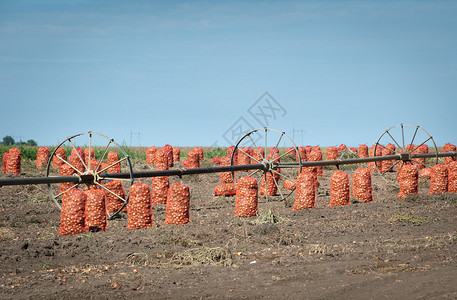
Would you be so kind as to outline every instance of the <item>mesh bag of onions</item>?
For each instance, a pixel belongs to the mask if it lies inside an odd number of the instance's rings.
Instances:
[[[421,169],[419,174],[419,178],[430,178],[431,173],[431,169],[429,168],[425,168]]]
[[[333,146],[331,146],[327,148],[327,160],[336,160],[338,159],[338,155],[339,151],[337,147]]]
[[[70,176],[74,174],[75,172],[75,170],[69,165],[65,163],[59,169],[59,175],[62,176]],[[69,182],[62,182],[64,183],[59,183],[59,194],[65,192],[73,186],[76,184]]]
[[[11,148],[9,151],[7,163],[7,173],[15,175],[20,175],[21,169],[21,153],[20,149],[16,148]]]
[[[166,206],[166,218],[163,225],[174,224],[178,225],[185,224],[189,223],[190,195],[190,191],[189,186],[179,183],[173,183],[169,188]]]
[[[275,184],[279,182],[279,175],[275,173],[271,174],[271,172],[267,172],[266,175],[266,188],[265,185],[265,175],[263,175],[261,180],[260,187],[260,194],[263,195],[273,196],[277,195],[278,188],[279,187]]]
[[[358,151],[357,153],[359,157],[360,158],[364,158],[368,157],[368,146],[364,144],[362,144],[358,147]]]
[[[350,190],[349,177],[347,173],[343,171],[334,171],[331,177],[330,189],[330,202],[328,206],[341,206],[350,204]]]
[[[252,149],[252,155],[253,159],[252,163],[257,164],[263,161],[263,160],[265,156],[265,152],[264,148],[260,147],[259,147]]]
[[[129,193],[128,216],[128,222],[127,229],[136,229],[147,228],[153,224],[152,220],[151,197],[151,193],[150,189],[148,185],[144,183],[134,183],[130,188]]]
[[[314,177],[315,179],[315,183],[317,189],[320,185],[320,182],[318,180],[318,175],[317,167],[303,167],[302,169],[302,173],[311,173]]]
[[[360,168],[355,170],[353,174],[353,185],[352,189],[353,197],[359,201],[368,202],[373,201],[373,193],[372,184],[371,173],[368,168]]]
[[[9,153],[9,151],[8,151],[4,153],[3,156],[3,170],[4,174],[7,174],[8,170],[7,172],[7,165]]]
[[[412,165],[404,165],[401,170],[399,174],[398,179],[400,190],[399,188],[399,193],[396,198],[403,198],[411,194],[417,194],[418,192],[418,174],[419,172],[417,167]]]
[[[167,158],[168,168],[170,168],[174,166],[173,155],[173,148],[172,146],[167,144],[163,148],[162,146],[162,150]]]
[[[85,169],[83,162],[77,154],[73,154],[68,157],[68,163],[70,164],[77,170],[81,173],[83,173]]]
[[[64,235],[76,234],[80,233],[85,232],[85,208],[86,196],[85,192],[79,189],[72,189],[67,192],[63,194],[62,201],[61,213],[60,218],[60,227],[57,234]]]
[[[233,183],[233,179],[230,172],[220,172],[219,175],[220,175],[220,179],[219,182],[222,183]],[[221,158],[220,166],[230,166],[230,160],[231,160],[229,156],[225,156]]]
[[[294,205],[292,210],[295,211],[301,210],[306,208],[307,209],[314,208],[316,203],[316,188],[314,175],[307,173],[301,172],[297,178],[295,194],[295,200]]]
[[[155,153],[155,160],[154,158],[155,165],[155,169],[158,170],[168,170],[168,160],[167,156],[161,149],[157,149]]]
[[[107,172],[110,173],[121,173],[121,168],[120,163],[117,163],[119,161],[119,157],[118,153],[114,151],[111,151],[108,153],[107,160],[108,165],[112,165],[111,164],[115,163],[117,164],[115,164],[109,168],[108,168]]]
[[[155,147],[148,147],[146,151],[146,163],[149,164],[154,164],[155,158],[155,154],[157,150],[157,148]]]
[[[230,183],[226,184],[216,185],[213,192],[214,196],[232,196],[236,194],[236,188],[234,184],[233,183]]]
[[[238,180],[236,188],[235,207],[235,217],[249,217],[256,216],[258,208],[258,191],[257,180],[253,177],[246,176]]]
[[[233,165],[237,165],[238,151],[239,150],[235,151],[235,147],[233,146],[231,146],[227,148],[227,155],[230,159],[232,157],[232,153],[234,157],[233,160]]]
[[[250,156],[252,156],[251,149],[246,147],[242,147],[238,149],[238,159],[237,164],[240,165],[248,165],[251,163],[251,159]]]
[[[92,148],[86,147],[84,150],[84,159],[87,166],[90,160],[94,160],[95,158],[95,152],[94,148]]]
[[[49,151],[48,147],[39,147],[37,151],[36,166],[37,169],[40,169],[46,166],[50,155],[50,151]]]
[[[306,161],[307,159],[307,155],[306,148],[301,146],[299,147],[298,148],[298,153],[299,151],[301,161]],[[297,162],[299,161],[299,157],[296,153],[296,160]]]
[[[312,150],[310,154],[309,156],[308,154],[308,161],[321,161],[323,160],[323,156],[322,152],[318,149],[317,148],[313,150]],[[317,176],[325,177],[324,173],[323,172],[323,166],[316,166],[317,174]]]
[[[167,201],[167,195],[169,187],[169,180],[168,176],[160,176],[156,177],[152,177],[152,204],[165,204]]]
[[[446,143],[443,147],[443,152],[457,152],[457,147],[455,145],[448,143]],[[444,164],[447,165],[452,161],[456,161],[457,157],[456,156],[452,156],[450,157],[445,157],[444,160]]]
[[[173,161],[175,162],[179,162],[180,160],[180,148],[176,147],[173,147]]]
[[[109,190],[110,191],[104,190],[106,189],[103,190],[105,195],[106,207],[107,212],[112,213],[114,213],[120,210],[124,204],[125,202],[121,199],[125,199],[125,191],[122,184],[120,180],[114,180],[107,182],[104,186],[105,188]],[[124,207],[123,212],[127,211]]]
[[[192,169],[199,168],[200,164],[200,152],[195,149],[197,148],[195,148],[188,153],[187,163],[187,167],[188,169]]]
[[[451,193],[457,193],[457,161],[451,161],[448,165],[448,192]]]
[[[438,165],[433,166],[431,170],[430,183],[430,187],[429,194],[442,194],[447,192],[448,188],[448,170],[446,166],[447,165],[440,164],[436,164]]]
[[[221,161],[221,157],[217,156],[213,157],[210,161],[212,163],[216,165],[220,165]]]
[[[289,190],[293,190],[295,188],[296,184],[295,182],[289,179],[285,179],[284,182],[284,188]]]
[[[199,157],[199,162],[202,163],[204,158],[204,152],[202,148],[200,147],[195,147],[194,149],[197,153],[198,151]]]
[[[85,209],[85,231],[97,232],[98,231],[106,231],[107,227],[107,218],[105,200],[105,195],[102,189],[93,187],[86,191],[85,192],[86,196]]]
[[[65,149],[62,147],[60,147],[55,150],[55,154],[52,161],[52,166],[57,169],[58,168],[63,164],[66,163],[63,161],[66,161],[66,156]]]

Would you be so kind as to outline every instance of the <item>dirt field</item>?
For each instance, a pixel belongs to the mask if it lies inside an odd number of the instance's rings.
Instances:
[[[328,207],[331,170],[325,170],[326,177],[320,179],[316,209],[294,212],[282,201],[266,201],[260,197],[259,217],[246,219],[234,218],[234,197],[213,197],[212,191],[219,178],[218,174],[193,175],[182,178],[191,188],[191,224],[178,226],[170,225],[164,226],[165,205],[153,207],[154,226],[141,230],[126,230],[127,216],[111,221],[106,232],[88,233],[71,236],[57,236],[60,213],[48,197],[46,185],[10,186],[0,188],[0,299],[207,299],[225,298],[246,299],[457,299],[457,195],[428,196],[428,180],[420,180],[420,195],[404,199],[396,199],[398,189],[377,174],[373,179],[375,201],[371,203],[353,203],[345,207]],[[43,171],[34,170],[32,162],[24,162],[23,176],[43,176]],[[179,178],[170,178],[174,183]]]

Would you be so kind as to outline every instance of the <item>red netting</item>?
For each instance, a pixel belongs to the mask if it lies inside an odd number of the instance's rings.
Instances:
[[[264,148],[260,147],[259,147],[252,149],[252,156],[255,160],[252,161],[253,164],[258,164],[262,162],[265,157],[265,152]]]
[[[285,180],[284,181],[284,188],[289,190],[293,190],[295,188],[296,184],[294,181],[287,179]]]
[[[189,186],[179,183],[175,183],[170,186],[168,193],[166,207],[166,218],[163,225],[171,224],[175,224],[177,225],[189,223],[190,195],[190,191]]]
[[[446,166],[442,164],[438,164],[434,166],[431,169],[430,186],[429,194],[442,194],[447,192],[448,188],[448,170]]]
[[[395,161],[396,160],[384,160],[386,161],[382,161],[381,167],[381,171],[382,173],[389,172],[394,172],[393,166]],[[392,155],[394,154],[391,149],[387,148],[383,148],[381,152],[382,156]]]
[[[168,159],[166,155],[161,149],[157,149],[155,153],[155,160],[154,158],[155,168],[157,170],[168,170]]]
[[[66,153],[64,148],[63,147],[59,147],[55,152],[55,154],[53,158],[52,165],[54,168],[58,168],[63,164],[65,164],[66,158]],[[60,157],[61,159],[58,158]]]
[[[276,195],[278,191],[278,186],[275,184],[278,183],[279,185],[279,175],[273,172],[273,176],[270,172],[266,172],[266,180],[267,184],[265,188],[265,175],[263,175],[261,180],[260,187],[260,194],[263,195],[274,196]]]
[[[448,143],[446,143],[443,147],[443,152],[457,152],[457,147],[455,145]],[[452,161],[456,161],[457,160],[457,156],[453,156],[451,157],[445,157],[444,160],[444,164],[447,165]]]
[[[287,147],[286,153],[288,153],[287,156],[294,156],[292,157],[296,156],[296,152],[297,152],[294,147],[289,147],[288,149]]]
[[[185,160],[183,160],[181,165],[183,165],[181,166],[187,168],[188,167],[188,163],[186,162],[188,162],[186,158]]]
[[[101,162],[95,159],[93,159],[88,163],[91,165],[88,165],[89,170],[94,171],[95,171],[99,172],[102,168],[102,164],[100,163]]]
[[[173,161],[175,162],[179,162],[180,160],[180,148],[176,147],[173,147]]]
[[[251,150],[249,148],[245,147],[242,147],[238,149],[238,159],[237,164],[240,165],[248,165],[251,163],[251,159],[250,156],[252,156]]]
[[[81,173],[82,173],[86,170],[85,169],[84,165],[80,158],[77,154],[73,154],[68,157],[68,163],[70,164]]]
[[[295,193],[295,200],[294,205],[292,210],[295,211],[301,210],[307,208],[307,209],[314,208],[316,203],[316,191],[315,178],[313,174],[301,172],[297,179]]]
[[[227,155],[230,159],[232,155],[232,152],[233,154],[235,148],[234,146],[231,146],[227,148]],[[233,165],[237,165],[238,151],[238,150],[234,153],[233,164]]]
[[[403,165],[403,166],[398,177],[399,186],[399,188],[400,186],[399,193],[396,198],[403,198],[411,194],[417,194],[418,192],[418,169],[416,166],[410,165]]]
[[[424,168],[420,170],[419,177],[422,178],[430,178],[431,172],[431,168]]]
[[[358,149],[357,153],[359,157],[360,158],[364,158],[368,157],[368,146],[364,144],[361,144]]]
[[[85,192],[79,189],[71,189],[63,195],[62,199],[62,203],[60,219],[60,227],[57,234],[64,235],[76,234],[80,233],[85,232],[85,208],[86,196]]]
[[[348,147],[344,144],[340,144],[337,149],[338,149],[339,152],[346,150]]]
[[[320,182],[318,180],[318,175],[317,167],[303,167],[301,173],[309,173],[313,175],[315,179],[315,184],[317,189],[320,185]]]
[[[8,152],[8,158],[6,167],[7,171],[7,173],[12,174],[17,176],[20,175],[21,169],[21,153],[20,149],[16,148],[11,148]]]
[[[235,217],[249,217],[256,216],[258,207],[258,190],[257,181],[254,177],[250,177],[246,176],[238,180],[236,188],[235,207]]]
[[[220,172],[219,175],[220,175],[220,179],[219,182],[222,183],[233,183],[233,179],[230,172]],[[230,157],[228,156],[224,156],[226,157],[222,157],[221,160],[220,166],[230,166]]]
[[[165,204],[167,201],[167,195],[169,187],[169,180],[168,176],[160,176],[156,177],[152,177],[152,204]]]
[[[367,202],[373,201],[373,193],[372,184],[371,173],[368,168],[360,168],[355,170],[353,174],[353,184],[352,193],[354,198],[360,201]]]
[[[103,190],[100,188],[95,188],[93,187],[85,192],[86,196],[85,209],[85,231],[94,231],[92,232],[101,231],[106,231],[107,227],[107,216],[106,211],[105,196]]]
[[[37,151],[36,166],[37,169],[40,169],[47,166],[47,164],[50,154],[48,147],[39,147]]]
[[[347,173],[342,171],[334,171],[331,177],[330,190],[330,202],[328,206],[341,206],[350,204],[350,190],[349,177]]]
[[[7,164],[9,153],[9,151],[8,151],[4,153],[3,156],[3,170],[4,174],[7,174],[8,170],[7,172]]]
[[[150,189],[148,185],[144,183],[135,183],[130,187],[129,194],[128,222],[127,229],[136,229],[147,228],[153,224],[152,218],[151,199],[151,193]]]
[[[308,161],[322,161],[323,159],[323,155],[321,151],[317,149],[311,151],[310,155],[308,155]],[[323,172],[323,166],[316,166],[317,174],[318,176],[325,177],[324,173]]]
[[[59,169],[59,175],[62,176],[69,176],[74,174],[75,172],[75,171],[72,167],[65,163]],[[76,184],[69,182],[65,182],[63,183],[59,183],[59,193],[62,193],[66,191]]]
[[[195,147],[194,149],[197,153],[198,151],[199,157],[199,162],[202,163],[204,158],[204,152],[202,148],[200,147]]]
[[[92,148],[86,147],[84,150],[84,159],[87,166],[90,160],[94,160],[95,158],[95,152],[94,148]]]
[[[80,156],[82,160],[85,160],[85,157],[84,150],[78,147],[77,148],[73,148],[71,151],[70,155],[78,155],[79,153],[79,157]]]
[[[367,166],[370,171],[372,172],[376,172],[378,171],[376,167],[376,163],[374,162],[367,162]],[[370,148],[369,153],[369,157],[374,157],[376,156],[374,152],[375,150],[376,145],[372,145]],[[380,149],[380,146],[378,145],[377,149]]]
[[[304,147],[306,152],[306,153],[307,158],[310,154],[312,150],[312,147],[309,145],[308,145]]]
[[[358,150],[358,149],[353,147],[349,147],[349,148],[353,153],[357,154]]]
[[[301,146],[299,148],[298,146],[298,151],[300,155],[300,157],[302,161],[306,161],[307,159],[307,155],[306,148]],[[296,160],[298,163],[298,155],[296,155]]]
[[[157,149],[156,147],[148,147],[146,151],[146,163],[149,164],[154,164],[155,160],[155,156]]]
[[[226,184],[218,185],[215,187],[213,192],[214,196],[231,196],[236,194],[236,188],[234,184],[232,183],[228,183],[230,184]]]
[[[173,148],[172,146],[167,144],[163,148],[162,146],[162,150],[167,158],[168,166],[168,168],[170,168],[174,166],[173,155]]]
[[[327,148],[327,160],[337,160],[338,158],[339,149],[338,148],[334,146],[331,146]]]
[[[120,199],[125,199],[125,191],[122,184],[120,180],[114,180],[108,182],[104,185],[109,191],[103,189],[105,195],[106,207],[107,212],[112,213],[114,213],[118,211],[123,206],[125,202]],[[125,208],[121,211],[125,212],[127,208]]]
[[[200,164],[200,152],[195,149],[191,150],[188,154],[187,163],[187,167],[188,169],[192,169],[199,168]]]
[[[217,156],[213,157],[210,161],[212,163],[218,165],[220,165],[221,161],[221,157]]]
[[[457,161],[451,161],[448,165],[448,192],[451,193],[457,193]]]
[[[108,153],[107,160],[108,165],[110,165],[114,163],[119,161],[119,157],[117,152],[113,151],[111,151]],[[120,163],[118,163],[112,166],[113,167],[108,168],[107,172],[110,173],[121,173],[121,168]]]

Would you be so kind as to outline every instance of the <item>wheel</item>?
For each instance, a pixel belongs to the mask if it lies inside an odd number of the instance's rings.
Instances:
[[[111,219],[115,217],[122,211],[128,203],[128,192],[134,180],[132,165],[129,155],[125,152],[123,148],[113,140],[101,134],[89,131],[89,132],[74,135],[67,138],[55,148],[49,158],[46,171],[46,177],[52,177],[66,175],[73,175],[82,178],[90,178],[90,180],[82,180],[82,183],[58,183],[48,184],[48,190],[51,198],[55,203],[59,209],[61,209],[62,197],[64,193],[73,188],[77,188],[86,190],[92,187],[99,188],[103,190],[105,194],[108,218]],[[128,173],[128,178],[124,179],[116,179],[108,177],[110,173]],[[103,180],[98,176],[103,175]]]
[[[438,163],[438,156],[426,159],[424,158],[411,158],[410,155],[420,153],[434,153],[438,154],[438,149],[431,135],[419,126],[407,124],[401,124],[387,129],[379,138],[370,154],[370,156],[388,155],[407,154],[403,160],[385,161],[375,163],[371,163],[377,170],[381,174],[386,177],[394,177],[396,182],[400,171],[404,164],[409,164],[414,165],[420,169],[427,167],[430,167]],[[391,175],[395,172],[395,176]]]
[[[267,202],[271,198],[275,200],[282,200],[287,198],[295,189],[296,178],[302,169],[300,152],[293,140],[283,132],[266,127],[248,132],[242,137],[234,147],[232,152],[230,165],[258,164],[262,164],[264,168],[251,171],[232,171],[231,175],[235,185],[238,179],[245,176],[251,176],[257,179],[259,190],[259,195],[264,196]],[[287,189],[284,186],[284,180],[288,180],[293,185]],[[281,165],[281,163],[290,163],[287,165]]]

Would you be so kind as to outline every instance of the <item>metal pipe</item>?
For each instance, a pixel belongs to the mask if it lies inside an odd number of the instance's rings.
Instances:
[[[1,186],[10,185],[17,185],[40,184],[63,183],[79,183],[83,182],[80,176],[75,175],[73,176],[65,176],[47,177],[25,178],[8,178],[0,179],[0,188]]]

